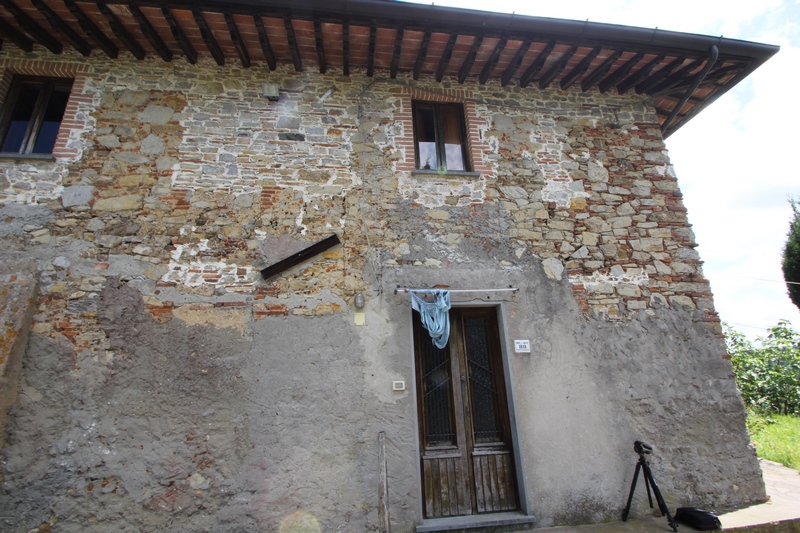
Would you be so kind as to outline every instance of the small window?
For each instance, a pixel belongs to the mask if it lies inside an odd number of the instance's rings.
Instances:
[[[455,171],[469,171],[467,160],[463,107],[458,104],[440,104],[415,102],[413,106],[415,143],[416,151],[416,168],[422,170]]]
[[[0,117],[0,132],[2,136],[2,144],[0,152],[27,155],[35,154],[42,155],[52,154],[56,139],[64,114],[72,85],[72,80],[52,78],[20,78],[14,78],[5,100]]]

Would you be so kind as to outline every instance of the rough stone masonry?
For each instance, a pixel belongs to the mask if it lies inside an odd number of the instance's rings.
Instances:
[[[70,155],[52,160],[0,160],[0,261],[8,266],[2,295],[9,309],[29,296],[14,290],[22,278],[32,288],[30,335],[17,386],[7,389],[7,444],[2,450],[0,522],[4,531],[276,531],[289,520],[317,521],[322,531],[377,531],[378,432],[386,431],[392,531],[410,533],[421,518],[414,361],[409,300],[396,286],[516,287],[518,292],[452,296],[456,305],[489,304],[499,308],[522,479],[519,498],[540,527],[618,519],[635,465],[634,439],[656,444],[653,467],[668,504],[720,508],[764,500],[765,494],[709,289],[651,102],[644,96],[477,85],[352,74],[257,70],[211,64],[91,57],[64,52],[58,65],[74,65],[77,109],[66,147]],[[414,172],[411,100],[458,102],[465,108],[473,173]],[[335,233],[343,243],[265,282],[259,270]],[[52,59],[8,49],[0,60],[0,71],[27,62],[47,74]],[[353,325],[353,297],[365,294],[366,326]],[[265,78],[282,88],[275,103],[259,94]],[[514,353],[512,339],[530,339],[531,354]],[[407,381],[407,391],[392,391],[392,380]]]

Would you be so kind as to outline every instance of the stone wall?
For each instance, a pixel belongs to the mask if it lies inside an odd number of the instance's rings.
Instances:
[[[411,531],[420,518],[415,395],[391,390],[392,380],[414,381],[409,302],[392,288],[442,283],[457,288],[518,287],[514,295],[481,294],[475,299],[499,307],[509,345],[505,348],[527,507],[544,525],[605,520],[619,515],[633,468],[632,440],[641,437],[659,443],[666,459],[659,485],[676,502],[698,505],[736,505],[765,498],[757,466],[744,429],[744,411],[734,385],[708,287],[651,103],[645,97],[414,80],[263,69],[92,57],[71,99],[80,126],[69,125],[69,152],[51,162],[0,160],[0,260],[27,258],[39,266],[40,293],[5,457],[3,507],[11,510],[18,531],[56,522],[65,531],[275,531],[283,520],[319,520],[323,531],[368,531],[377,529],[377,432],[387,431],[391,513],[396,531]],[[412,99],[462,102],[466,111],[473,172],[460,175],[413,172]],[[265,282],[259,270],[336,232],[342,244]],[[56,69],[51,59],[11,52],[0,63],[3,76],[23,68]],[[354,326],[352,300],[357,291],[366,294],[367,326]],[[513,339],[531,339],[532,355],[513,354]],[[277,103],[261,96],[264,82],[281,85]],[[60,64],[80,63],[67,52]]]

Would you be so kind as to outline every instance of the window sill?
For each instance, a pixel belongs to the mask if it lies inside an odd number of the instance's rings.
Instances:
[[[521,526],[535,524],[536,520],[535,516],[528,516],[518,512],[502,512],[500,513],[491,513],[447,518],[427,519],[422,520],[420,524],[416,525],[416,533],[437,532],[481,528],[509,526]]]
[[[52,154],[26,154],[12,153],[0,152],[0,159],[11,160],[24,160],[47,161],[52,162],[56,160]]]
[[[427,170],[418,169],[410,171],[412,176],[424,177],[465,178],[478,178],[482,175],[478,172],[458,171],[450,171],[440,172],[436,170]]]

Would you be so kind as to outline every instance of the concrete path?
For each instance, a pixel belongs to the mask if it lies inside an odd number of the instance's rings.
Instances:
[[[740,533],[800,533],[800,472],[770,461],[760,460],[767,493],[770,498],[768,502],[729,513],[723,514],[719,517],[724,530]],[[573,527],[561,527],[534,529],[540,533],[641,533],[672,532],[665,517],[647,517],[633,520]],[[694,531],[687,526],[679,524],[679,531]],[[674,513],[675,509],[669,509]]]

